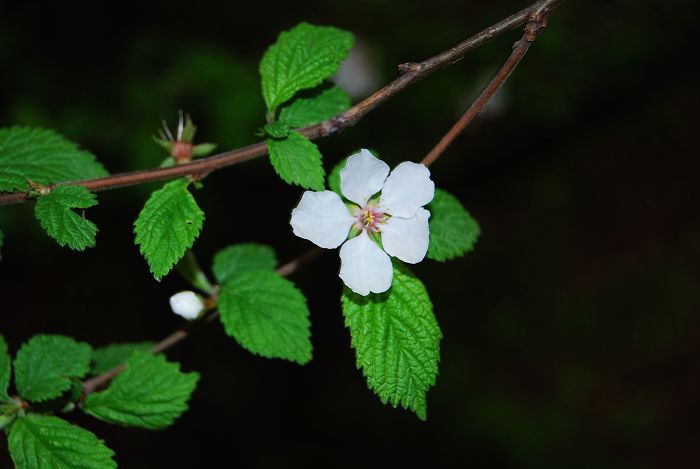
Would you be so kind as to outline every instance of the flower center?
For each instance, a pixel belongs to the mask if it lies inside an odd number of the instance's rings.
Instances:
[[[381,226],[390,218],[384,212],[377,210],[376,206],[367,204],[369,205],[357,211],[358,228],[366,230],[371,233],[377,233],[381,231]]]

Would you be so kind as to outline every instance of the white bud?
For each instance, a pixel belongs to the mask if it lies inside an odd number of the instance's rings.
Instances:
[[[196,319],[204,309],[204,303],[200,296],[191,291],[183,291],[171,296],[169,301],[173,312],[178,315],[186,319],[191,320]]]

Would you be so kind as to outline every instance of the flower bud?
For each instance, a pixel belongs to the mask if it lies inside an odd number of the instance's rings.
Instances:
[[[171,310],[176,314],[188,320],[196,319],[204,309],[204,302],[200,296],[191,291],[183,291],[171,296],[170,301]]]

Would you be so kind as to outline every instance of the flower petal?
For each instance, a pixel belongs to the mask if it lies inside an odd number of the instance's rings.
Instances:
[[[381,194],[380,205],[387,213],[404,218],[412,218],[416,213],[418,208],[427,204],[434,198],[434,184],[430,177],[430,172],[425,165],[406,161],[400,164],[394,169],[386,180]]]
[[[410,264],[414,264],[423,260],[427,252],[429,244],[429,227],[428,220],[430,216],[430,212],[424,208],[419,208],[414,217],[409,219],[393,216],[381,227],[382,243],[385,251],[390,255]]]
[[[363,149],[358,153],[354,154],[349,157],[345,166],[340,173],[341,187],[341,191],[346,198],[364,207],[370,197],[380,191],[389,173],[389,167],[387,164],[373,156],[368,150]]]
[[[340,197],[334,192],[326,190],[319,192],[306,191],[297,206],[292,212],[290,223],[292,225],[294,234],[310,241],[323,248],[336,248],[346,240],[351,226],[357,220],[350,213]]]
[[[392,281],[393,270],[390,258],[376,243],[369,238],[367,233],[364,229],[361,234],[347,241],[340,249],[341,264],[340,277],[349,288],[356,293],[365,296],[371,293],[382,293],[390,288]]]

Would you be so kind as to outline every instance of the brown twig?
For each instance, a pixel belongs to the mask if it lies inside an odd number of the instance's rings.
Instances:
[[[312,140],[338,132],[353,125],[369,112],[388,99],[434,72],[462,59],[466,53],[482,45],[500,35],[516,28],[529,21],[536,15],[545,15],[563,0],[538,0],[526,8],[483,30],[451,48],[422,62],[406,64],[400,68],[403,74],[370,96],[341,114],[317,125],[298,130]],[[166,168],[158,168],[122,173],[100,178],[62,183],[67,184],[81,185],[93,191],[100,191],[189,175],[207,174],[222,168],[265,155],[267,151],[266,142],[260,142],[251,145],[187,163]],[[21,203],[33,199],[29,194],[20,192],[0,194],[0,205]]]
[[[462,116],[425,157],[421,162],[427,166],[431,165],[447,148],[456,138],[483,110],[494,95],[502,86],[513,71],[523,59],[531,44],[547,24],[547,11],[534,12],[531,19],[527,24],[522,38],[515,43],[511,54],[494,76],[468,108]]]
[[[152,353],[161,353],[182,341],[189,336],[194,328],[204,323],[208,323],[219,317],[218,311],[212,311],[197,320],[188,323],[183,327],[170,334],[152,347]],[[102,374],[91,378],[83,382],[82,391],[82,400],[91,393],[98,391],[106,387],[110,381],[125,369],[124,364]],[[288,276],[319,255],[323,251],[319,248],[312,248],[307,252],[279,267],[276,271],[280,276]]]

